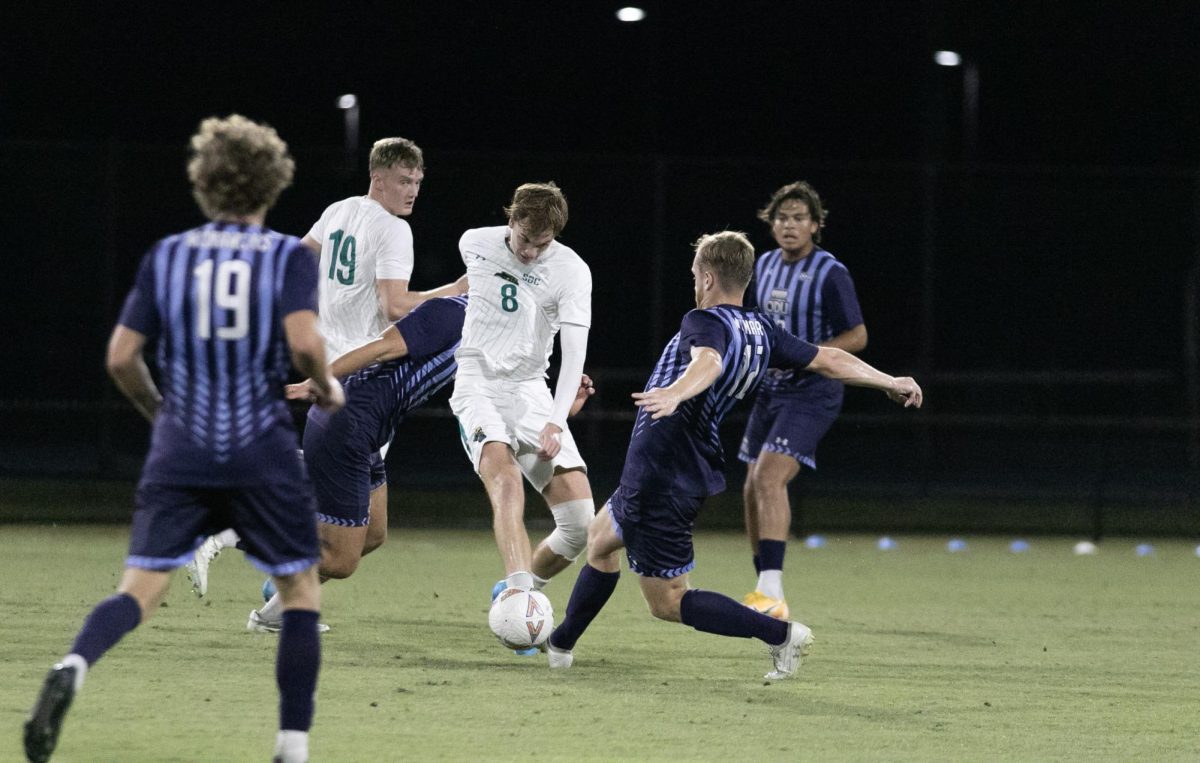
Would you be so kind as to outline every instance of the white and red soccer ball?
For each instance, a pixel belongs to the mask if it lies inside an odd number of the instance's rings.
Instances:
[[[489,626],[500,642],[510,649],[519,650],[541,645],[549,636],[554,626],[553,611],[549,600],[542,592],[517,589],[505,589],[494,601],[489,612]]]

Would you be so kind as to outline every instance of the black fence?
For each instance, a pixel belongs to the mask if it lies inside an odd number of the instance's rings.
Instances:
[[[628,393],[640,388],[661,348],[691,304],[690,243],[700,234],[726,228],[746,230],[762,251],[774,245],[755,213],[776,186],[803,177],[819,188],[831,211],[823,244],[849,265],[871,337],[863,358],[884,370],[915,375],[926,389],[927,407],[918,413],[899,411],[877,394],[849,390],[844,415],[821,446],[818,472],[801,481],[813,507],[862,497],[900,513],[919,503],[1033,503],[1048,522],[1105,532],[1106,513],[1141,506],[1147,529],[1200,533],[1200,398],[1196,344],[1199,173],[1149,168],[822,164],[797,156],[715,161],[666,156],[489,154],[428,150],[427,180],[412,218],[418,258],[412,285],[423,288],[451,280],[462,271],[456,243],[465,228],[503,223],[502,207],[518,182],[554,179],[568,193],[572,216],[563,237],[591,264],[595,286],[588,368],[601,392],[574,426],[600,493],[616,483],[632,416]],[[101,369],[104,345],[141,253],[159,236],[200,223],[184,177],[184,148],[117,144],[0,143],[0,190],[5,208],[8,276],[1,281],[4,337],[0,348],[0,477],[63,476],[127,479],[136,474],[147,429],[115,392]],[[474,483],[442,401],[419,413],[400,433],[388,466],[398,486],[416,490],[471,489]],[[298,179],[269,217],[271,227],[302,236],[327,203],[366,190],[365,163],[339,151],[298,148]],[[824,516],[814,507],[813,522],[859,527],[877,514]],[[735,414],[725,429],[733,452],[742,420]],[[741,482],[739,466],[731,461],[731,493]],[[992,525],[1012,524],[1000,508]],[[948,521],[975,523],[947,509]],[[410,432],[421,448],[402,446]]]

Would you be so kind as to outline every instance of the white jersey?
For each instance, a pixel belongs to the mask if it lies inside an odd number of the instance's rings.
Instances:
[[[572,249],[554,240],[532,264],[524,265],[507,246],[508,225],[468,230],[461,238],[459,246],[469,280],[469,297],[461,345],[456,354],[461,374],[518,381],[545,378],[554,339],[562,322],[590,327],[592,278],[588,266]]]
[[[319,279],[319,327],[326,340],[327,356],[331,360],[376,338],[390,325],[379,300],[376,279],[410,280],[414,260],[412,232],[407,222],[391,214],[376,201],[363,195],[339,201],[327,207],[307,235],[321,244]]]

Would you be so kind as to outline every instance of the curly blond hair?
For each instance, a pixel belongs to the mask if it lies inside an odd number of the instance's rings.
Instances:
[[[268,209],[274,204],[280,193],[292,183],[295,165],[286,144],[272,127],[254,122],[236,113],[224,118],[211,117],[202,121],[197,132],[190,140],[191,157],[187,166],[187,174],[193,188],[193,196],[204,214],[211,219],[233,216],[240,217]]]
[[[373,172],[378,169],[386,169],[396,165],[419,170],[424,172],[425,168],[422,150],[413,141],[400,137],[382,138],[374,143],[369,158],[369,171]]]
[[[554,181],[544,183],[527,183],[518,187],[514,193],[511,205],[503,209],[510,221],[523,223],[528,234],[535,235],[550,231],[556,238],[562,231],[568,221],[568,208],[565,196]]]

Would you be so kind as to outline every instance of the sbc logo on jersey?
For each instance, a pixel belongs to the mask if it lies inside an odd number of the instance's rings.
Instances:
[[[486,438],[486,436],[482,428],[483,427],[477,427],[473,433],[471,439],[474,442],[483,442]]]

